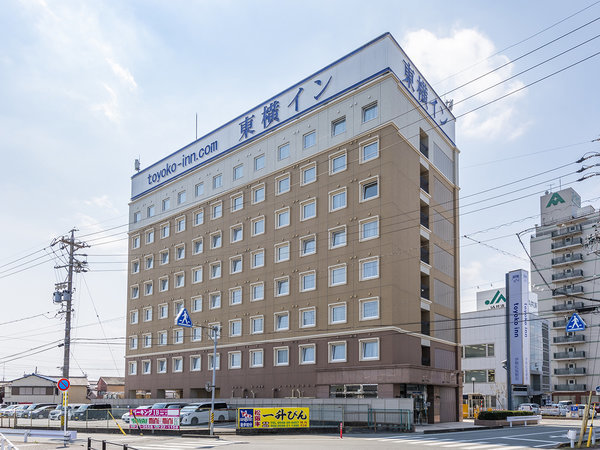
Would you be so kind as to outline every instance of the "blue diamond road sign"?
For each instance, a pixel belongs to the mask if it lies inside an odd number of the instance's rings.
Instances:
[[[182,308],[182,309],[176,318],[175,323],[178,326],[188,327],[192,327],[192,323],[190,317],[186,308]]]
[[[573,313],[566,326],[566,331],[568,332],[577,331],[581,331],[585,330],[586,326],[586,324],[585,323],[577,313]]]

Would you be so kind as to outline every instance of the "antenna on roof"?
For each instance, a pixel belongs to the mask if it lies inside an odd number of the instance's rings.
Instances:
[[[138,173],[140,170],[140,159],[138,158],[136,158],[134,162],[134,168]]]
[[[196,112],[195,118],[196,134],[195,133],[196,140],[198,139],[197,134],[198,136],[198,115]]]

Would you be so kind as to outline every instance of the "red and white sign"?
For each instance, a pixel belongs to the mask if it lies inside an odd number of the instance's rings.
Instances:
[[[180,430],[180,409],[131,409],[132,416],[129,422],[130,429],[169,430]]]
[[[70,385],[70,384],[69,380],[65,378],[58,379],[57,386],[60,391],[66,391],[69,389]]]

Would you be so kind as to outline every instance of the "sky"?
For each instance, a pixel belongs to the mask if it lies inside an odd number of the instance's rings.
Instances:
[[[600,1],[473,2],[464,0],[419,2],[334,0],[265,1],[102,0],[79,2],[56,0],[5,0],[0,20],[0,145],[2,160],[0,183],[3,201],[0,241],[0,372],[3,379],[15,379],[26,373],[61,375],[64,316],[52,302],[55,283],[65,281],[64,254],[56,240],[76,229],[76,238],[90,245],[83,250],[90,270],[75,277],[71,376],[124,376],[127,275],[127,229],[130,182],[136,157],[144,168],[195,140],[202,136],[387,31],[392,34],[441,97],[454,100],[459,150],[461,302],[464,311],[473,310],[476,291],[502,287],[506,271],[529,268],[528,258],[516,235],[521,232],[527,248],[531,229],[539,222],[539,198],[544,191],[571,186],[581,195],[583,205],[600,206],[600,176],[578,182],[577,159],[600,151],[600,113],[598,89],[600,26]],[[600,164],[599,157],[591,157],[583,165]],[[598,173],[591,166],[583,174]]]

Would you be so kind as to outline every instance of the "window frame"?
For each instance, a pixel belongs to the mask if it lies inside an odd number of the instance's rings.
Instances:
[[[244,207],[244,197],[243,192],[239,192],[230,196],[230,211],[232,212],[236,212],[242,210]],[[240,205],[236,204],[238,200],[242,200],[241,201]]]
[[[262,349],[253,349],[249,350],[249,368],[260,368],[264,367],[264,349],[260,348]],[[253,356],[255,354],[261,354],[261,362],[260,364],[256,364]]]
[[[348,313],[347,302],[338,302],[334,303],[328,304],[328,325],[335,325],[344,324],[348,322]],[[334,311],[338,308],[342,308],[343,306],[344,316],[343,320],[334,320]]]
[[[192,240],[192,255],[196,255],[204,253],[203,252],[204,247],[203,242],[203,235]],[[199,244],[200,249],[201,250],[197,251],[198,245]]]
[[[251,252],[251,269],[261,268],[265,266],[265,252],[264,248],[260,248],[262,249],[258,249]],[[255,257],[260,254],[262,254],[262,263],[260,264],[256,264]]]
[[[183,357],[181,356],[174,356],[176,357],[172,357],[172,372],[175,373],[182,373],[183,371]],[[181,364],[180,365],[179,370],[177,367],[177,363]]]
[[[290,277],[288,276],[284,276],[282,277],[278,277],[274,279],[274,296],[277,297],[282,297],[290,295]],[[278,293],[278,290],[279,282],[284,281],[287,283],[287,292],[282,294]]]
[[[191,312],[202,312],[203,308],[203,296],[201,295],[195,295],[190,298],[191,304]],[[199,302],[200,308],[197,308],[198,301],[199,299]]]
[[[298,280],[299,278],[299,292],[308,292],[315,291],[317,288],[317,279],[316,270],[312,269],[314,270],[310,270],[299,273]],[[314,280],[312,288],[306,288],[303,286],[303,282],[306,276],[307,276],[311,274],[314,278]]]
[[[200,208],[193,212],[193,226],[199,226],[203,224],[204,224],[204,208]]]
[[[234,319],[230,319],[229,322],[229,337],[241,337],[242,335],[242,320],[241,318],[238,318]],[[233,332],[236,330],[232,329],[237,326],[238,325],[239,325],[239,329],[240,330],[235,333]]]
[[[160,239],[165,239],[169,237],[170,235],[170,222],[165,222],[160,225]]]
[[[223,178],[222,173],[216,173],[212,178],[212,189],[215,190],[221,188],[223,185]]]
[[[274,319],[274,325],[273,330],[274,332],[278,332],[289,331],[290,329],[290,316],[289,311],[281,311],[273,313]],[[285,328],[281,327],[279,327],[278,322],[279,319],[284,317],[288,318],[287,319],[287,325]]]
[[[217,231],[210,233],[209,238],[210,236],[210,249],[212,250],[217,249],[222,247],[223,243],[223,239],[222,232],[221,230],[217,230]],[[215,245],[215,242],[214,237],[218,237],[217,236],[219,237],[218,244],[220,245]]]
[[[359,143],[359,164],[363,164],[368,162],[379,158],[380,151],[379,148],[379,137],[369,140]],[[372,145],[376,145],[377,147],[375,155],[368,158],[366,158],[365,152],[366,148],[370,147]]]
[[[378,102],[376,101],[368,104],[362,107],[361,118],[362,123],[366,123],[377,118],[378,116]],[[367,118],[366,115],[367,112],[373,110],[374,108],[376,112],[374,116],[370,118]]]
[[[243,163],[237,165],[233,167],[232,172],[232,177],[233,181],[239,180],[240,179],[244,177],[244,165]]]
[[[209,264],[209,280],[218,279],[222,277],[222,262],[221,260],[217,260],[210,263]],[[212,268],[217,268],[218,266],[218,273],[219,274],[215,275],[215,269]]]
[[[299,309],[299,328],[312,328],[316,327],[317,319],[316,308],[317,307],[313,306],[312,307],[308,307]],[[308,312],[313,312],[314,320],[312,324],[304,324],[303,315]]]
[[[185,273],[184,271],[180,271],[173,274],[174,278],[174,288],[176,289],[180,288],[185,287]]]
[[[215,201],[217,202],[212,202],[210,205],[211,216],[211,220],[215,220],[221,218],[223,215],[223,202],[221,201]]]
[[[314,344],[300,344],[302,345],[298,345],[298,352],[299,350],[298,359],[298,364],[301,365],[307,365],[316,364],[316,345]],[[303,356],[303,349],[305,349],[306,348],[312,348],[313,350],[313,359],[311,360],[305,360]]]
[[[258,281],[260,282],[251,283],[250,286],[251,292],[251,296],[250,300],[251,302],[258,301],[263,301],[265,298],[265,285],[264,281]],[[260,298],[255,298],[255,287],[259,287],[257,286],[262,286],[262,297]]]
[[[286,172],[286,173],[280,175],[276,177],[275,178],[275,195],[277,196],[285,194],[291,191],[291,176],[290,172]],[[287,187],[285,190],[281,190],[280,187],[280,182],[286,180],[287,180],[288,184],[287,183]]]
[[[258,236],[266,233],[266,225],[265,216],[263,215],[251,219],[251,237]],[[260,232],[256,232],[256,224],[262,222],[262,231]]]
[[[155,233],[154,228],[152,228],[145,231],[145,243],[146,245],[154,243],[155,239]]]
[[[347,341],[343,340],[345,341],[334,341],[328,342],[328,362],[331,363],[343,363],[347,362],[348,356],[347,351],[348,353],[347,342]],[[343,344],[344,350],[344,359],[338,359],[334,360],[333,357],[333,347],[338,346]]]
[[[316,146],[317,142],[316,130],[312,130],[312,131],[305,133],[302,138],[302,144],[303,150],[306,149]],[[309,142],[309,137],[313,137],[314,135],[314,141],[312,138]]]
[[[346,122],[346,116],[342,116],[342,117],[332,120],[331,125],[331,136],[333,137],[338,136],[346,132],[347,131]],[[338,131],[337,127],[341,125],[343,125],[343,129]]]
[[[290,158],[291,154],[291,146],[289,142],[288,142],[278,146],[277,151],[277,160],[280,161]],[[282,157],[282,149],[287,149],[287,155]]]
[[[380,301],[378,296],[371,297],[363,298],[359,299],[359,321],[376,320],[380,318]],[[372,317],[366,317],[364,313],[364,305],[372,302],[376,303],[377,307],[377,315]]]
[[[203,181],[195,184],[194,189],[195,197],[199,197],[203,195],[204,195],[204,183]]]
[[[141,239],[140,234],[137,234],[131,237],[131,247],[132,249],[136,249],[140,248],[141,244]]]
[[[191,268],[191,274],[192,284],[198,284],[203,282],[203,266],[202,265]],[[198,273],[199,275],[199,280],[198,277]]]
[[[242,305],[243,301],[243,291],[241,286],[237,286],[229,289],[229,305],[231,306],[235,306]],[[238,302],[234,302],[235,293],[239,293],[239,300]]]
[[[168,211],[170,208],[170,197],[165,197],[167,198],[162,199],[161,204],[161,208],[163,212]]]
[[[189,371],[192,372],[198,372],[202,370],[202,359],[201,355],[190,355],[190,360]]]
[[[362,203],[379,198],[380,196],[380,189],[379,176],[377,175],[365,179],[359,182],[359,203]],[[364,193],[364,188],[374,183],[377,185],[377,194],[371,197],[365,198]]]
[[[176,228],[175,230],[176,234],[179,233],[184,232],[186,228],[186,216],[184,215],[180,216],[175,219]]]
[[[291,222],[291,209],[288,205],[287,207],[281,208],[275,211],[275,229],[280,229],[285,228],[290,226]],[[280,218],[284,213],[287,214],[287,223],[283,225],[280,225]]]
[[[213,291],[208,294],[209,296],[209,302],[208,306],[210,311],[211,310],[220,309],[222,306],[222,296],[221,291]],[[217,298],[218,295],[218,306],[214,306],[214,304],[213,299]]]
[[[169,249],[164,249],[159,252],[160,260],[159,265],[165,265],[169,263],[170,258],[170,254]],[[164,259],[164,255],[166,255],[166,260]]]
[[[230,270],[229,274],[231,275],[234,274],[238,274],[243,272],[243,257],[240,253],[239,255],[235,255],[229,258],[230,264]],[[236,261],[239,261],[239,270],[234,270],[234,263],[236,263]]]
[[[317,243],[316,234],[312,234],[303,236],[299,238],[299,244],[300,248],[299,249],[300,257],[309,256],[317,253]],[[304,242],[308,241],[313,239],[314,243],[314,251],[309,253],[305,252],[304,251]]]
[[[328,231],[328,235],[329,247],[330,250],[340,248],[347,246],[348,239],[347,238],[347,227],[346,225],[343,225],[332,228],[331,227]],[[344,234],[344,242],[340,244],[334,245],[334,235],[342,230]]]
[[[179,244],[174,247],[176,253],[175,254],[175,260],[178,261],[184,259],[185,259],[185,243],[181,243],[183,244]]]
[[[311,197],[313,198],[310,198],[300,202],[300,222],[312,219],[317,217],[317,201],[316,197]],[[310,205],[310,204],[314,204],[314,214],[310,216],[305,216],[305,209],[304,211],[305,206]]]
[[[156,362],[157,364],[157,374],[165,374],[168,372],[167,363],[167,359],[165,358],[157,358]]]
[[[347,187],[342,187],[329,192],[328,194],[329,202],[329,212],[333,212],[341,210],[347,208],[348,202]],[[334,207],[334,198],[342,193],[343,195],[344,201],[342,206]]]
[[[348,163],[347,150],[343,148],[343,150],[332,153],[329,157],[329,176],[334,175],[348,170]],[[344,158],[344,164],[343,168],[336,169],[334,165],[336,160],[343,156]]]
[[[253,164],[254,172],[256,172],[265,169],[266,165],[266,158],[264,153],[263,153],[254,157]]]
[[[254,185],[251,189],[251,193],[252,197],[251,201],[252,205],[264,202],[266,198],[266,185],[265,182]],[[257,200],[256,197],[258,191],[262,191],[262,198]]]
[[[240,351],[230,351],[232,352],[228,352],[228,369],[233,370],[243,369],[242,368],[242,352]],[[236,367],[234,364],[233,357],[235,357],[236,356],[240,357],[239,358],[239,363]]]
[[[243,234],[243,223],[240,222],[230,226],[230,243],[237,243],[243,241],[244,237]],[[240,233],[241,238],[240,236],[238,239],[234,240],[234,235],[237,231],[241,232]]]
[[[304,165],[300,167],[301,180],[300,183],[301,186],[305,186],[316,182],[318,177],[317,169],[317,165],[314,161],[312,162]],[[314,169],[314,178],[308,181],[307,182],[305,178],[305,174],[309,169]]]
[[[279,263],[283,262],[290,261],[291,257],[291,248],[290,243],[289,241],[285,241],[274,245],[274,263]],[[287,248],[287,258],[280,258],[280,250],[286,248]]]
[[[359,242],[363,242],[379,238],[380,234],[379,215],[375,215],[377,216],[368,217],[359,221]],[[367,224],[376,222],[376,235],[367,237],[365,237],[364,229],[363,226]]]
[[[279,346],[273,348],[273,354],[274,356],[273,361],[273,365],[276,367],[285,366],[289,366],[290,364],[290,359],[289,346]],[[286,357],[286,362],[279,362],[279,357],[278,359],[279,352],[283,352],[281,351],[285,351]]]
[[[256,315],[250,317],[250,329],[249,334],[251,335],[264,334],[264,326],[265,324],[264,315]],[[255,332],[255,328],[254,324],[260,319],[262,326],[260,330]]]
[[[380,337],[373,337],[371,338],[364,338],[358,340],[359,348],[359,361],[376,361],[380,360]],[[365,357],[363,344],[367,343],[371,343],[374,342],[377,344],[377,357]]]
[[[373,256],[365,258],[360,259],[358,264],[359,268],[359,281],[366,281],[380,278],[380,258],[377,254],[377,256]],[[365,268],[365,264],[366,264],[376,261],[376,267],[377,273],[373,276],[365,276],[364,270]]]
[[[180,205],[184,203],[185,203],[187,195],[186,194],[186,190],[183,190],[177,193],[177,204]]]

